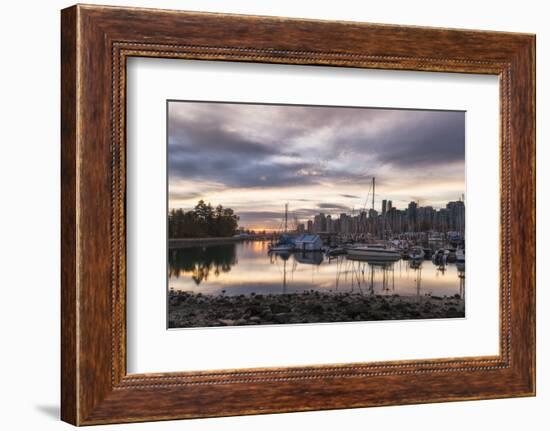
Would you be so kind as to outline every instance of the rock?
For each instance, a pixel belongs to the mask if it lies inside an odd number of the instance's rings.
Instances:
[[[293,317],[291,313],[278,313],[273,315],[273,320],[278,323],[284,324],[285,323],[289,323],[291,319],[291,317]]]
[[[380,310],[386,311],[390,311],[391,310],[391,306],[388,302],[384,300],[381,304],[380,306]]]
[[[251,305],[251,306],[247,308],[246,313],[250,316],[259,316],[263,313],[264,309],[261,305]]]
[[[318,304],[313,304],[308,307],[310,313],[317,314],[317,315],[322,314],[326,311],[325,310],[322,304],[316,303]]]
[[[218,322],[225,326],[233,326],[235,323],[235,321],[231,319],[218,319]]]
[[[273,314],[269,308],[262,312],[261,317],[266,320],[269,321],[272,319],[273,315]]]
[[[364,304],[352,304],[354,303],[347,305],[344,310],[346,315],[351,318],[354,319],[358,316],[363,313],[366,313],[370,311],[369,307]]]
[[[464,300],[451,295],[445,297],[427,295],[416,300],[395,295],[366,295],[348,292],[336,292],[332,293],[308,291],[302,293],[250,295],[211,295],[178,291],[170,291],[168,295],[169,311],[168,327],[194,327],[281,324],[354,321],[382,320],[390,319],[441,318],[464,317]]]
[[[175,306],[179,305],[180,301],[178,297],[172,297],[171,299],[170,297],[169,304],[171,306]]]
[[[287,305],[278,303],[274,303],[270,305],[270,309],[273,314],[287,313],[291,311],[291,307]]]
[[[402,312],[403,312],[407,309],[411,307],[410,306],[407,302],[399,302],[394,305],[394,306],[396,309]]]

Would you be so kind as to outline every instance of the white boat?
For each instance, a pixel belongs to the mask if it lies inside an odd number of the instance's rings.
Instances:
[[[292,244],[287,244],[278,244],[269,246],[269,251],[272,252],[289,252],[291,251],[296,247]]]
[[[456,261],[461,263],[465,262],[465,250],[463,249],[457,249],[456,252]]]
[[[444,238],[442,234],[437,232],[434,232],[429,235],[428,240],[430,242],[441,242],[445,239]]]
[[[423,248],[419,247],[413,247],[409,253],[409,258],[413,260],[423,260],[425,255]]]
[[[388,248],[381,244],[371,244],[367,245],[360,245],[353,247],[347,248],[347,255],[350,257],[362,258],[371,260],[386,261],[396,261],[401,259],[401,256],[398,250],[392,248]]]
[[[439,265],[446,265],[447,262],[450,254],[449,250],[442,248],[436,250],[432,256],[432,260],[434,264]]]

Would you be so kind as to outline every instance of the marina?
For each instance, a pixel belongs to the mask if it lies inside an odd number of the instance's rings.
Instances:
[[[320,213],[306,224],[300,223],[296,214],[290,215],[288,202],[284,206],[279,229],[270,233],[240,232],[228,238],[209,238],[201,242],[200,238],[181,239],[169,242],[168,325],[173,328],[209,326],[334,322],[405,319],[464,318],[465,265],[464,216],[461,212],[449,225],[461,231],[418,231],[418,208],[412,201],[414,216],[406,226],[410,230],[393,232],[391,222],[392,204],[384,200],[380,215],[375,209],[375,180],[373,176],[364,207],[357,215],[340,214],[338,220]],[[367,212],[366,203],[370,200],[371,207]]]
[[[283,294],[315,290],[327,292],[347,291],[368,294],[394,294],[411,296],[432,295],[463,296],[465,264],[459,262],[442,264],[428,259],[420,261],[399,259],[387,261],[346,254],[330,257],[324,252],[279,251],[269,253],[269,241],[243,241],[234,243],[187,247],[169,250],[168,285],[170,289],[211,295],[270,294]]]
[[[351,321],[464,317],[465,265],[459,262],[442,264],[429,260],[400,260],[387,261],[346,254],[331,257],[325,252],[281,251],[269,252],[270,241],[243,241],[221,244],[169,249],[169,327],[186,327]],[[363,307],[363,312],[355,312]]]
[[[169,184],[167,264],[167,325],[171,328],[272,324],[451,318],[465,318],[465,229],[464,146],[465,114],[461,111],[437,111],[356,107],[175,101],[169,103]]]

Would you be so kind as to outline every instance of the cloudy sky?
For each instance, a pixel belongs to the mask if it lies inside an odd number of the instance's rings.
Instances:
[[[448,201],[456,200],[464,193],[465,155],[465,112],[379,109],[186,102],[170,101],[168,105],[168,146],[169,208],[192,209],[199,199],[233,208],[240,217],[240,226],[256,229],[276,229],[280,227],[284,204],[288,202],[290,212],[303,222],[317,213],[336,214],[362,210],[365,206],[372,178],[376,177],[375,209],[380,210],[382,199],[392,200],[395,207],[404,209],[412,199],[421,205],[444,206]],[[371,205],[369,196],[367,210]]]

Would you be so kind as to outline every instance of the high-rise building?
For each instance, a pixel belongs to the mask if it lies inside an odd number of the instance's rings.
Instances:
[[[446,208],[449,212],[449,228],[454,231],[464,233],[465,209],[464,202],[459,200],[460,201],[449,202],[446,206]]]
[[[326,232],[333,232],[333,221],[331,215],[327,215],[326,218]]]
[[[417,203],[413,201],[411,201],[408,206],[407,211],[408,230],[411,232],[415,232],[417,229]]]
[[[326,231],[326,218],[324,213],[321,213],[315,216],[314,215],[313,226],[313,232],[317,233]]]
[[[340,228],[340,233],[346,235],[351,233],[351,217],[345,213],[341,213],[340,216],[339,220]]]

